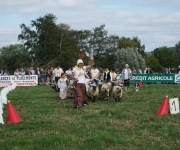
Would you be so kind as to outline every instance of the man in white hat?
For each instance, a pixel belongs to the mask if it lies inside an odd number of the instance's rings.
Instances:
[[[130,85],[130,80],[132,77],[132,71],[130,69],[128,64],[125,64],[125,67],[122,71],[122,79],[124,82],[125,89],[126,91],[130,91],[129,87]]]
[[[73,107],[76,108],[81,108],[83,104],[88,104],[88,98],[86,90],[86,86],[85,83],[87,82],[85,78],[85,70],[90,68],[93,64],[94,57],[91,55],[90,57],[91,61],[91,65],[85,66],[84,65],[83,61],[82,59],[78,59],[77,62],[77,66],[74,67],[72,71],[72,78],[75,82],[74,83],[75,88],[74,95],[74,100]]]

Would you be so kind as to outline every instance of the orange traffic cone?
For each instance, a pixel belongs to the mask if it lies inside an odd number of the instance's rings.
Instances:
[[[139,87],[142,87],[143,85],[142,80],[140,80],[139,85]]]
[[[15,123],[23,121],[22,120],[14,108],[10,102],[9,100],[8,102],[8,123]]]
[[[166,96],[163,101],[161,105],[156,114],[159,116],[167,115],[168,113],[168,96]]]

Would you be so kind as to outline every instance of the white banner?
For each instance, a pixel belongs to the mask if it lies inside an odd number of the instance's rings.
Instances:
[[[8,86],[14,83],[17,83],[17,86],[36,86],[38,83],[38,76],[36,75],[28,75],[18,76],[11,75],[7,76],[0,76],[0,87],[3,87]]]

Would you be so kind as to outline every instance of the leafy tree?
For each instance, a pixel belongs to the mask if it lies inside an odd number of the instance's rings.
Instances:
[[[180,40],[177,44],[176,42],[175,49],[176,56],[177,64],[180,65]]]
[[[128,48],[128,47],[133,49],[134,51],[136,49],[136,45],[134,41],[129,38],[123,37],[122,36],[119,40],[119,46],[118,47],[119,49],[124,48],[124,49]]]
[[[142,40],[138,39],[138,37],[134,37],[131,39],[135,42],[136,48],[136,49],[144,58],[145,54],[145,45],[143,45],[145,44],[141,45],[141,41]]]
[[[79,34],[79,45],[82,51],[83,49],[87,54],[88,55],[92,54],[95,55],[99,55],[104,53],[105,51],[107,35],[107,31],[103,28],[105,28],[105,25],[104,24],[94,28],[92,30],[88,30],[80,31]]]
[[[61,64],[62,68],[67,68],[72,67],[72,60],[74,64],[74,59],[79,57],[78,56],[79,49],[78,44],[77,31],[71,30],[69,25],[65,24],[62,23],[57,25],[56,23],[57,17],[52,14],[48,14],[43,17],[39,17],[38,19],[34,20],[31,21],[31,27],[27,27],[24,23],[20,26],[22,30],[21,34],[19,34],[18,39],[22,41],[25,49],[30,53],[32,66],[38,65],[46,67],[46,68],[56,64],[57,63]]]
[[[93,30],[93,37],[90,41],[90,42],[92,45],[93,50],[92,48],[92,54],[97,55],[101,54],[105,52],[104,50],[105,50],[107,35],[108,32],[104,29],[105,27],[104,23],[103,25],[99,26],[100,27],[95,27]]]
[[[150,55],[146,57],[146,61],[147,67],[151,68],[153,71],[154,72],[156,72],[163,73],[164,69],[160,64],[158,59],[152,54],[153,55]]]
[[[118,50],[119,38],[120,40],[119,36],[113,35],[109,35],[111,36],[107,37],[107,38],[106,42],[107,40],[106,45],[106,52],[110,54],[114,54],[112,53],[116,52],[117,48]]]
[[[30,57],[28,52],[19,44],[14,44],[16,45],[10,45],[6,47],[2,47],[0,50],[1,56],[1,61],[4,62],[4,63],[2,67],[9,70],[10,72],[14,72],[16,68],[26,68],[30,66]]]
[[[154,55],[158,60],[161,66],[165,67],[164,68],[168,67],[172,67],[171,68],[175,66],[176,66],[177,63],[176,58],[175,51],[173,49],[165,47],[159,47],[161,48],[156,48],[154,51]]]
[[[57,36],[57,25],[55,24],[56,18],[55,16],[51,14],[48,14],[43,17],[40,17],[36,20],[32,20],[31,23],[31,27],[28,27],[24,24],[20,25],[20,26],[22,30],[21,34],[18,37],[18,39],[23,41],[25,49],[26,49],[30,52],[31,58],[32,60],[36,60],[43,62],[48,63],[46,62],[50,61],[58,55],[56,40],[57,41],[58,34]]]
[[[80,49],[80,51],[85,51],[85,52],[89,57],[93,52],[93,44],[92,46],[93,32],[90,30],[82,30],[84,31],[79,31],[78,34],[78,38],[77,36],[78,40],[78,44]]]
[[[2,56],[0,56],[0,69],[6,69],[6,66],[4,60]],[[1,51],[1,50],[0,49],[0,51]]]
[[[145,68],[145,61],[143,57],[136,51],[135,51],[131,48],[127,47],[129,48],[124,49],[126,48],[118,49],[114,54],[115,60],[116,60],[114,65],[116,69],[117,68],[123,69],[125,64],[127,64],[128,63],[130,67],[141,68],[141,69]]]

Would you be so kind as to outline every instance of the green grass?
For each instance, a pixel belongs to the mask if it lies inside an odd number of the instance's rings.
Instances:
[[[121,103],[113,101],[112,96],[109,101],[101,101],[101,97],[94,103],[89,102],[89,105],[80,109],[72,109],[73,99],[69,99],[65,101],[60,101],[58,93],[53,92],[49,86],[23,87],[18,87],[7,95],[8,99],[22,118],[22,122],[7,124],[7,104],[3,109],[4,113],[3,116],[5,124],[4,125],[0,124],[0,150],[49,150],[101,150],[142,149],[156,149],[160,150],[169,149],[180,149],[180,114],[171,115],[170,112],[167,116],[158,117],[156,113],[166,95],[170,98],[180,97],[180,85],[174,84],[144,84],[142,88],[140,88],[139,92],[135,92],[133,83],[131,86],[131,91],[123,94],[122,101]]]

